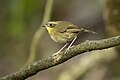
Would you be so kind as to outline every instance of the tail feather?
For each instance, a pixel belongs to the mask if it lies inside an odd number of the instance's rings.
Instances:
[[[81,28],[83,32],[85,32],[97,34],[97,33],[91,30],[89,30]]]

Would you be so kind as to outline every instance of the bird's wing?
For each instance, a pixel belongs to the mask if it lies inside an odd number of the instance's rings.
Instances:
[[[80,29],[74,29],[76,28],[72,29],[67,29],[66,32],[75,33],[77,33],[81,31]]]
[[[64,28],[60,30],[61,33],[66,32],[76,32],[80,31],[79,27],[72,25],[67,25],[69,26],[64,26]]]
[[[66,32],[77,33],[81,31],[79,27],[72,25],[70,26],[68,26],[66,30]]]
[[[97,34],[97,33],[91,30],[89,30],[75,26],[71,26],[67,27],[67,28],[65,32],[74,33],[85,32]]]

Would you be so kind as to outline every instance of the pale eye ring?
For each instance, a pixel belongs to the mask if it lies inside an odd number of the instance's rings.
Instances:
[[[52,28],[53,26],[54,28],[55,24],[49,23],[48,26]]]

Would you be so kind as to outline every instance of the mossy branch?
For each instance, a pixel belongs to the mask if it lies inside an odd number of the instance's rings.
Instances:
[[[6,77],[1,77],[0,80],[23,80],[29,77],[34,75],[38,72],[49,68],[55,66],[64,62],[77,55],[82,54],[82,53],[91,51],[96,50],[106,49],[112,47],[120,45],[120,36],[115,36],[117,37],[113,37],[105,39],[93,41],[88,41],[88,40],[77,45],[69,49],[65,55],[64,52],[59,53],[55,55],[53,55],[47,58],[45,58],[41,60],[35,62],[27,66],[19,71],[10,74],[5,76]]]

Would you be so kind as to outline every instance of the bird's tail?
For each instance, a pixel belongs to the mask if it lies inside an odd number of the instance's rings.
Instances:
[[[88,29],[81,28],[83,32],[85,32],[97,34],[97,33],[91,30],[86,30]]]

